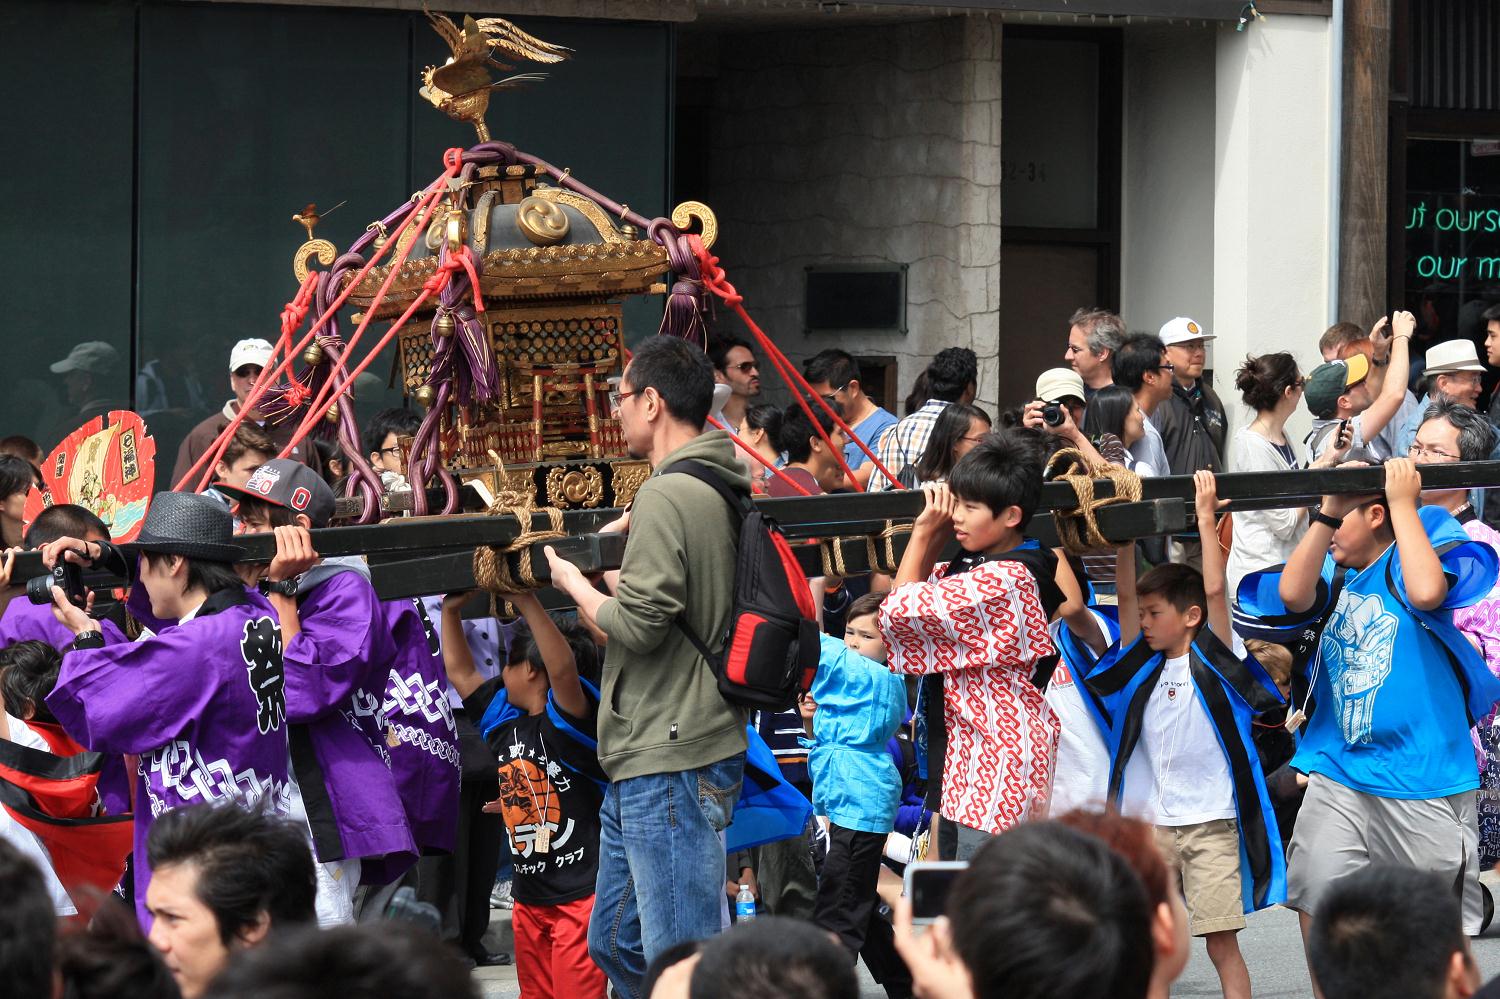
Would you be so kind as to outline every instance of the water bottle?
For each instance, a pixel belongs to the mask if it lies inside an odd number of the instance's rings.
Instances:
[[[735,900],[735,914],[737,923],[756,919],[756,901],[747,884],[741,884]]]

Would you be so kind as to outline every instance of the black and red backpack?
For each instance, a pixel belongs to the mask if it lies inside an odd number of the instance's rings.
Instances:
[[[730,506],[740,520],[731,612],[719,653],[714,653],[680,613],[674,622],[715,671],[721,695],[732,704],[751,709],[782,712],[795,706],[798,695],[809,690],[819,663],[819,634],[813,597],[803,571],[780,527],[753,505],[748,492],[736,491],[708,466],[691,460],[674,463],[662,473],[684,473],[711,485]]]

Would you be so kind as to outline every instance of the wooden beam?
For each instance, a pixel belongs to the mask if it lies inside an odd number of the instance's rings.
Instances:
[[[378,525],[326,528],[312,531],[315,549],[324,556],[365,555],[376,566],[450,554],[456,558],[427,564],[423,593],[441,591],[439,567],[460,565],[478,545],[509,546],[522,528],[547,531],[551,523],[537,512],[529,525],[519,525],[513,516],[466,516],[394,519]],[[800,540],[876,535],[890,522],[909,521],[919,513],[925,501],[921,491],[905,491],[757,500],[758,507],[781,523],[790,537]],[[1383,487],[1384,468],[1311,469],[1273,473],[1229,473],[1217,476],[1219,497],[1230,500],[1230,511],[1309,506],[1324,494],[1377,495]],[[1184,531],[1192,524],[1189,514],[1194,489],[1191,476],[1170,476],[1142,480],[1142,501],[1099,507],[1096,520],[1106,537],[1116,541]],[[587,539],[620,515],[618,510],[566,511],[562,530],[570,537],[552,543],[565,548],[583,563],[598,567],[619,542]],[[1442,489],[1500,486],[1500,460],[1421,466],[1424,487]],[[1077,501],[1071,485],[1063,481],[1043,484],[1042,499],[1030,533],[1051,544],[1055,539],[1047,520],[1052,511],[1074,509]],[[269,562],[274,554],[275,538],[267,533],[238,537],[246,562]],[[44,574],[38,552],[18,554],[12,578],[22,581]],[[1094,480],[1094,493],[1099,499],[1114,496],[1110,480]],[[545,561],[538,547],[533,552],[533,574],[544,572]],[[381,569],[388,578],[401,570]]]
[[[371,579],[382,599],[395,599],[471,589],[475,586],[472,550],[409,558],[371,560]],[[1118,541],[1183,531],[1189,522],[1183,500],[1172,498],[1108,507],[1099,512],[1099,525],[1106,537]],[[863,575],[879,567],[871,563],[867,534],[856,534],[845,524],[835,536],[794,544],[794,552],[808,577],[832,574]],[[620,568],[626,538],[619,534],[591,534],[550,542],[537,542],[531,547],[532,577],[540,581],[550,579],[544,551],[548,545],[587,574]],[[1034,519],[1028,533],[1051,547],[1059,543],[1049,515]],[[901,533],[892,538],[891,547],[898,562],[910,535]],[[883,543],[877,542],[877,558],[884,558]],[[512,571],[516,571],[518,556],[510,555]],[[876,531],[883,529],[883,523],[869,524]]]

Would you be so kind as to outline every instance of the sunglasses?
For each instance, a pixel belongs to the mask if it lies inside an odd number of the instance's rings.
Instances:
[[[726,370],[731,369],[737,370],[743,374],[746,374],[758,371],[758,363],[754,361],[748,361],[726,365]]]
[[[830,404],[836,401],[837,394],[847,388],[850,382],[847,382],[842,385],[834,389],[829,393],[820,395],[822,399]]]

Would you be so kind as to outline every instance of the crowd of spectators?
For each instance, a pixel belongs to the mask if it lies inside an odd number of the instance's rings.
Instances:
[[[1485,995],[1468,943],[1494,911],[1478,873],[1500,860],[1500,667],[1500,540],[1478,489],[1423,489],[1419,466],[1487,460],[1498,448],[1474,343],[1431,344],[1415,392],[1407,385],[1414,317],[1399,311],[1367,332],[1338,323],[1317,344],[1324,360],[1304,375],[1293,352],[1266,353],[1230,365],[1248,419],[1231,427],[1208,361],[1212,334],[1186,316],[1138,333],[1105,309],[1081,309],[1069,319],[1062,366],[1040,372],[1031,397],[980,405],[978,358],[957,346],[931,358],[898,417],[863,383],[857,358],[830,348],[804,362],[812,407],[765,403],[752,344],[652,338],[638,346],[613,397],[626,448],[654,471],[609,531],[627,535],[621,568],[594,578],[547,549],[551,596],[514,592],[494,604],[464,592],[384,602],[363,559],[320,557],[313,532],[330,524],[350,458],[336,446],[290,445],[283,426],[247,411],[200,493],[159,493],[133,543],[118,546],[89,511],[61,504],[26,522],[41,453],[25,439],[0,440],[0,535],[7,549],[39,548],[45,565],[106,569],[130,584],[122,597],[31,603],[1,561],[0,684],[0,976],[23,996],[474,996],[473,966],[515,962],[523,996],[856,997],[860,961],[889,997],[1166,997],[1200,938],[1228,999],[1250,996],[1257,969],[1237,940],[1256,912],[1281,904],[1299,912],[1309,971],[1324,997]],[[749,712],[725,695],[718,647],[737,608],[734,567],[747,497],[805,495],[918,488],[924,498],[894,575],[815,581],[819,670],[788,709]],[[1192,478],[1193,530],[1078,554],[1040,545],[1032,529],[1051,455],[1066,447],[1092,466]],[[1382,463],[1384,491],[1280,509],[1239,509],[1219,499],[1217,474],[1336,467]],[[406,454],[419,417],[398,408],[371,417],[359,448],[387,492],[413,489]],[[184,475],[245,404],[271,345],[244,340],[229,358],[232,399],[190,433],[177,459]],[[935,921],[918,920],[901,881],[934,860],[963,864]],[[513,908],[514,954],[490,953],[483,943],[492,903]],[[98,351],[78,349],[62,370],[87,403]],[[274,560],[245,563],[240,532],[272,533]],[[1487,361],[1500,362],[1500,307],[1488,313]],[[1299,442],[1287,430],[1306,413],[1313,429]]]

